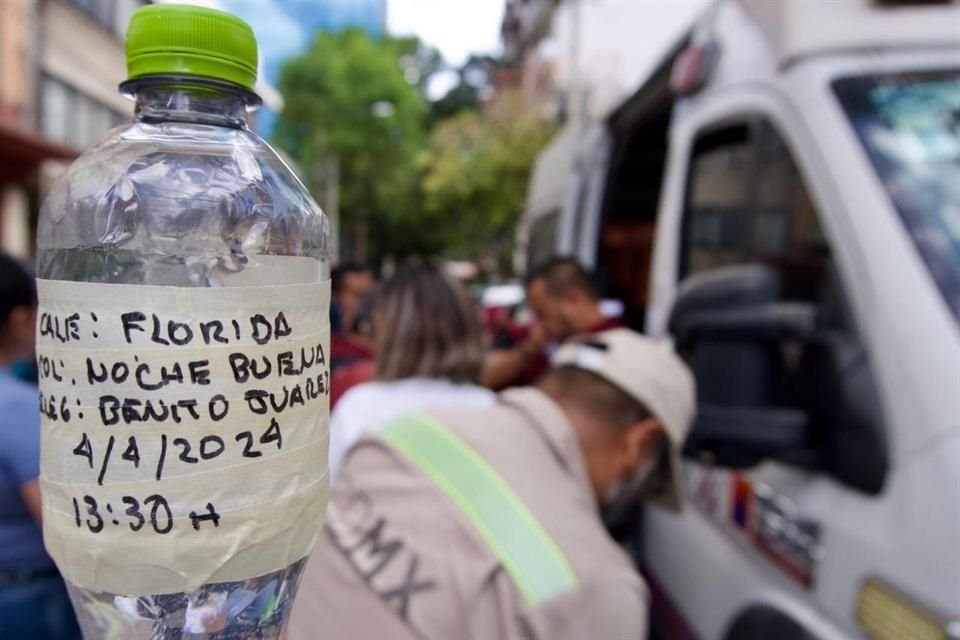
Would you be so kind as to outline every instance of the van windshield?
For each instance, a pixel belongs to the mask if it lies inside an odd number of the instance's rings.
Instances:
[[[948,71],[904,73],[842,78],[834,82],[832,87],[921,255],[956,318],[960,321],[960,69]]]

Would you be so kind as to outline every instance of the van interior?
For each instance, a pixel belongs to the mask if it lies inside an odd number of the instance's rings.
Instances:
[[[614,143],[602,199],[596,263],[598,267],[597,277],[603,297],[621,300],[624,305],[624,321],[632,328],[642,331],[648,297],[649,282],[657,213],[667,153],[668,133],[673,104],[669,83],[673,59],[686,43],[682,43],[664,59],[645,85],[610,116],[608,122]]]

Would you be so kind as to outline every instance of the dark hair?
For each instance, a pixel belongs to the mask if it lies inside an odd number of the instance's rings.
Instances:
[[[651,412],[641,403],[619,388],[593,372],[572,366],[566,365],[550,369],[538,384],[551,395],[565,402],[574,403],[586,413],[594,416],[615,429],[621,429],[651,417]]]
[[[548,292],[555,296],[561,296],[572,290],[580,291],[595,301],[598,297],[591,275],[576,259],[571,257],[559,256],[550,259],[531,270],[525,277],[525,286],[529,287],[533,281],[543,279]]]
[[[37,299],[35,282],[31,271],[23,262],[4,252],[0,252],[0,331],[2,331],[10,315],[15,308],[23,306],[33,308],[37,303]]]
[[[393,276],[380,286],[376,294],[376,312],[380,323],[377,338],[377,379],[394,380],[418,376],[444,379],[460,383],[478,381],[484,355],[478,313],[469,295],[459,283],[429,263],[411,262],[400,267]]]
[[[347,276],[353,274],[372,273],[371,269],[365,265],[360,263],[343,263],[333,269],[331,275],[331,287],[333,293],[338,293],[343,289]]]

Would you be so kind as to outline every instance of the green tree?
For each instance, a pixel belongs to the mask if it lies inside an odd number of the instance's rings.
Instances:
[[[445,63],[439,50],[420,41],[417,36],[392,37],[390,41],[398,53],[400,65],[408,82],[417,86],[424,96],[427,92],[427,86],[432,76],[445,68]]]
[[[334,162],[339,174],[339,211],[346,244],[344,254],[360,260],[391,251],[398,236],[388,231],[392,226],[407,225],[410,215],[416,213],[417,179],[414,159],[425,138],[426,102],[418,85],[426,80],[421,77],[413,78],[401,60],[411,61],[420,70],[440,65],[415,39],[385,37],[374,39],[361,30],[351,29],[335,34],[319,33],[308,51],[284,64],[278,85],[286,103],[277,123],[274,140],[303,166],[309,186],[316,192],[321,188],[320,169]]]
[[[425,149],[417,159],[422,176],[424,227],[433,230],[432,242],[446,247],[448,253],[470,258],[494,257],[503,270],[508,270],[514,232],[523,206],[532,166],[537,155],[552,134],[552,127],[535,111],[529,109],[520,95],[513,91],[499,96],[482,111],[464,111],[442,122],[433,131]]]
[[[497,73],[501,68],[501,62],[491,56],[477,55],[471,55],[468,59],[460,68],[456,70],[457,82],[444,96],[430,104],[430,120],[434,123],[467,110],[479,108],[482,102],[481,96],[484,92],[493,90]]]

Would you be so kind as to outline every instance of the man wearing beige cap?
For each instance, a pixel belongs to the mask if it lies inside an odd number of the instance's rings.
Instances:
[[[605,532],[599,509],[625,487],[638,487],[644,496],[676,509],[681,505],[678,452],[695,412],[693,377],[670,348],[622,328],[571,341],[560,349],[539,387],[504,392],[495,408],[480,412],[441,412],[407,417],[359,443],[348,456],[332,492],[327,524],[305,573],[289,630],[289,640],[460,638],[639,639],[646,638],[648,593],[630,560]]]

